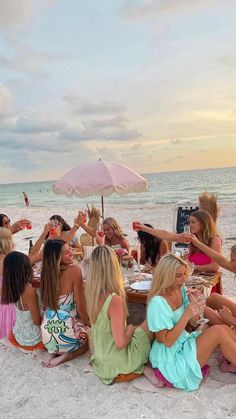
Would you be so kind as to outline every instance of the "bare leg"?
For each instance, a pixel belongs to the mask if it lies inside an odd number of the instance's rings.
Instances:
[[[229,309],[230,309],[234,317],[236,317],[236,303],[233,301],[217,293],[214,293],[210,295],[206,302],[207,306],[213,308],[211,309],[217,310],[225,306]]]
[[[226,324],[225,323],[222,318],[216,311],[209,307],[205,307],[204,311],[204,315],[208,320],[209,318],[209,325],[224,324]]]
[[[211,327],[204,332],[199,336],[198,336],[196,340],[197,348],[197,358],[202,368],[206,364],[212,353],[219,345],[222,352],[226,359],[234,365],[236,365],[236,336],[228,326],[224,325],[216,325]]]
[[[51,368],[62,364],[68,361],[72,360],[88,351],[88,344],[86,341],[86,344],[81,348],[80,348],[73,352],[68,352],[58,356],[54,354],[50,354],[55,356],[51,357],[51,360],[48,360],[44,363],[42,363],[43,366],[49,368]]]

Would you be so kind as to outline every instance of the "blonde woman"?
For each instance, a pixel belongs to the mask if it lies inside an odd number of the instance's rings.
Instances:
[[[14,304],[0,304],[0,339],[7,338],[12,330],[15,323],[16,317],[16,310]],[[0,301],[1,301],[2,284],[3,276],[3,263],[6,256],[13,250],[14,246],[12,238],[12,231],[8,228],[0,227]]]
[[[96,374],[101,379],[104,384],[110,384],[115,381],[130,380],[143,373],[144,369],[144,364],[147,363],[150,349],[150,345],[147,328],[145,322],[139,326],[129,325],[127,328],[126,323],[127,310],[123,280],[119,264],[115,253],[111,247],[105,245],[96,247],[91,255],[86,285],[86,293],[87,309],[91,324],[91,329],[94,351],[91,361]]]
[[[215,325],[202,332],[196,331],[189,334],[185,329],[190,320],[196,321],[196,316],[198,316],[201,309],[201,305],[196,298],[188,298],[184,285],[186,280],[187,266],[186,262],[172,254],[169,254],[162,257],[155,270],[151,289],[148,295],[147,321],[149,330],[155,333],[155,337],[149,358],[156,375],[162,375],[169,385],[188,391],[196,390],[199,386],[203,378],[202,369],[206,364],[213,351],[219,346],[226,359],[235,364],[236,360],[236,336],[228,326],[224,325]]]
[[[105,235],[105,244],[107,245],[115,248],[120,247],[126,249],[128,253],[130,248],[128,242],[125,238],[124,234],[119,224],[114,218],[111,217],[104,219],[102,227]]]

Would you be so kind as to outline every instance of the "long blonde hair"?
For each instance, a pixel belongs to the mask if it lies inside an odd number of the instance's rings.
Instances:
[[[116,255],[112,248],[106,245],[96,247],[93,251],[90,260],[86,284],[85,293],[88,313],[91,323],[95,323],[101,307],[101,300],[105,299],[110,294],[114,292],[122,298],[124,305],[126,314],[127,316],[127,310],[123,280],[119,263]]]
[[[171,253],[168,253],[161,258],[154,272],[151,289],[148,294],[147,301],[149,302],[151,298],[157,295],[165,295],[166,289],[170,287],[174,283],[177,269],[182,266],[185,266],[186,270],[186,275],[188,271],[188,266],[187,262]]]
[[[0,254],[5,255],[9,254],[14,248],[14,245],[12,237],[12,233],[10,229],[2,227],[0,227]]]
[[[115,235],[121,239],[125,239],[124,233],[122,231],[121,227],[117,221],[113,218],[112,217],[108,217],[103,221],[103,225],[106,224],[110,226],[114,231]]]

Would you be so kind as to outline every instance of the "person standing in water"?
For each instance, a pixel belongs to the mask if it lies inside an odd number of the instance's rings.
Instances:
[[[27,195],[24,191],[23,193],[25,204],[28,208],[29,205],[29,200]]]

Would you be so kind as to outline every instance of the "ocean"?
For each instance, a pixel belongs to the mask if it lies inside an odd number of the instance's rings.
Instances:
[[[184,200],[192,202],[197,202],[198,195],[205,191],[212,192],[217,194],[219,203],[236,203],[236,167],[232,168],[228,168],[197,170],[146,174],[142,175],[147,179],[148,185],[148,191],[141,193],[129,194],[124,196],[120,196],[116,194],[105,198],[105,203],[109,205],[139,205],[172,204]],[[100,198],[95,196],[81,199],[77,197],[67,197],[55,195],[52,190],[53,181],[4,184],[0,185],[1,206],[0,211],[4,211],[4,207],[24,208],[25,205],[22,192],[24,191],[28,195],[31,207],[53,207],[62,205],[68,207],[76,205],[82,207],[87,203],[89,204],[100,205]]]

